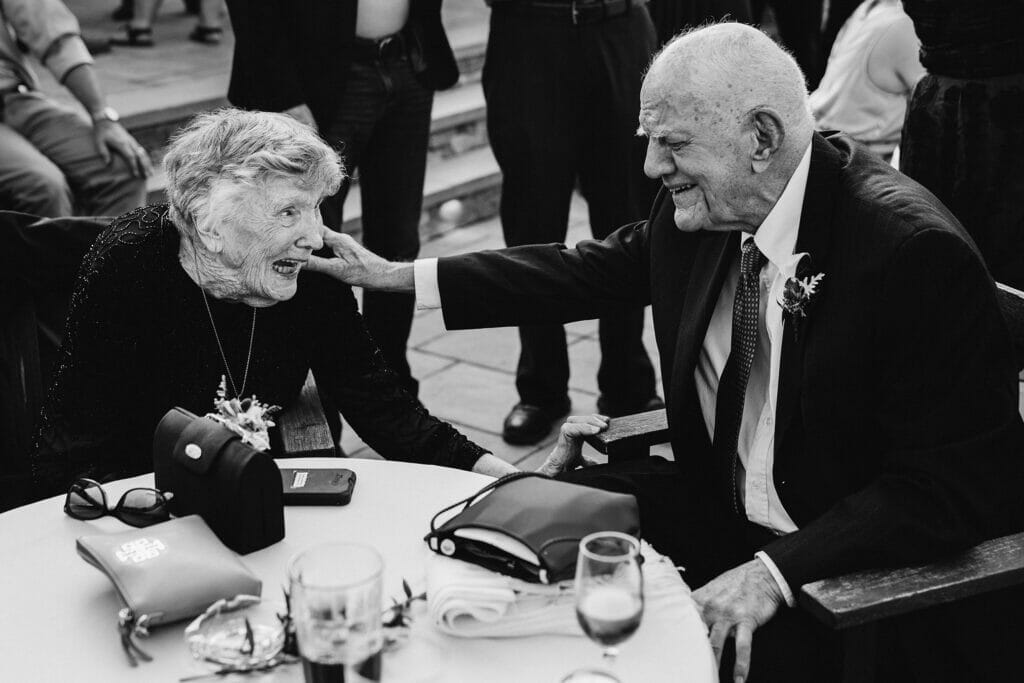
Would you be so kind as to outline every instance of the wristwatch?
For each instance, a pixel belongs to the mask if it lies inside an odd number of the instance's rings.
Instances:
[[[101,109],[90,113],[94,124],[102,120],[106,120],[112,122],[118,122],[120,119],[118,112],[110,106],[106,106]]]

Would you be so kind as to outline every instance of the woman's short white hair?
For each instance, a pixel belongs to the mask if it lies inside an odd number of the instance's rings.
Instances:
[[[211,188],[217,180],[227,180],[237,185],[258,188],[269,179],[292,178],[300,187],[325,197],[336,193],[344,177],[341,158],[310,127],[284,114],[225,108],[196,116],[172,138],[163,162],[167,183],[167,194],[171,217],[181,230],[192,230],[208,213]]]

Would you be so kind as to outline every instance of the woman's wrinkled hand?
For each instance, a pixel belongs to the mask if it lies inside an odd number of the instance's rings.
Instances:
[[[592,414],[581,416],[570,416],[561,427],[558,440],[554,448],[537,472],[551,476],[580,467],[590,466],[598,463],[582,455],[583,437],[594,435],[608,428],[608,418],[602,415]]]

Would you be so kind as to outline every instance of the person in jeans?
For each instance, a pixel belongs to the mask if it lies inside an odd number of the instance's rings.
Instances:
[[[440,20],[440,0],[363,0],[341,3],[330,0],[318,0],[298,4],[277,0],[255,4],[244,0],[228,0],[236,41],[228,99],[238,107],[286,112],[317,126],[321,135],[343,155],[347,172],[358,174],[362,199],[363,240],[367,247],[393,260],[409,261],[417,255],[433,91],[454,85],[459,73]],[[406,294],[366,292],[361,308],[369,331],[406,389],[415,396],[419,388],[406,360],[406,346],[413,316],[414,298]],[[351,183],[347,179],[338,192],[321,206],[326,226],[339,231],[343,221],[342,207]]]
[[[60,0],[0,0],[0,208],[49,217],[73,215],[115,216],[142,205],[145,199],[145,177],[152,172],[148,155],[119,122],[118,114],[108,104],[96,78],[92,58],[81,38],[77,19]],[[85,108],[92,121],[38,91],[38,81],[18,45],[19,40]]]

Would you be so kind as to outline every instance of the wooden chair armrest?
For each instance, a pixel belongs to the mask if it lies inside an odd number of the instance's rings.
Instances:
[[[928,607],[1015,585],[1024,582],[1024,532],[986,541],[962,553],[948,559],[916,567],[859,572],[806,584],[802,588],[798,599],[801,606],[832,629],[844,629]]]
[[[608,429],[598,434],[585,437],[585,441],[602,454],[608,455],[610,459],[621,453],[634,452],[639,448],[667,442],[669,437],[666,413],[664,408],[610,419]]]
[[[338,455],[336,447],[321,404],[312,374],[309,373],[297,401],[286,411],[280,415],[277,421],[284,446],[285,457],[333,457]]]

